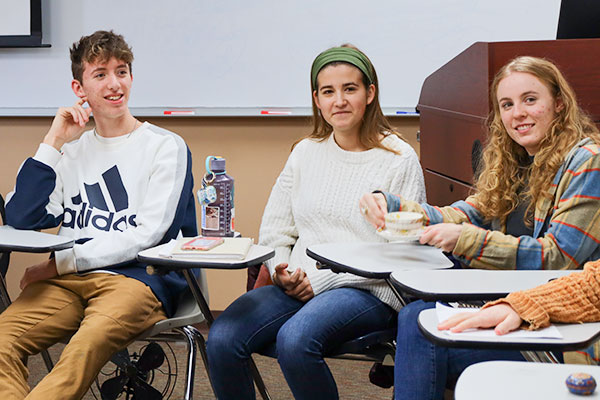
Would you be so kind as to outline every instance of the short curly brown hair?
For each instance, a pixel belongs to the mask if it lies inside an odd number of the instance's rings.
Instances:
[[[99,30],[90,35],[81,37],[78,41],[73,44],[70,50],[71,66],[73,78],[81,82],[84,69],[84,62],[91,63],[98,61],[106,62],[113,57],[128,64],[130,72],[132,71],[133,52],[122,36],[110,31]]]

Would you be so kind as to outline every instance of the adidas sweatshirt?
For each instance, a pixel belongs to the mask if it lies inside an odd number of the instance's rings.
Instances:
[[[383,188],[393,189],[418,202],[426,201],[423,174],[417,156],[411,146],[394,135],[388,135],[381,143],[402,153],[397,155],[389,151],[376,148],[360,152],[345,151],[337,145],[332,135],[322,142],[305,138],[295,146],[273,188],[264,213],[259,234],[259,243],[274,248],[276,253],[274,258],[266,262],[272,277],[276,264],[289,263],[289,271],[300,267],[305,271],[316,296],[325,291],[341,287],[352,287],[366,290],[397,311],[401,304],[383,280],[369,279],[346,273],[334,273],[329,270],[318,270],[313,259],[306,255],[306,248],[311,245],[332,242],[385,242],[359,212],[359,201],[362,195]]]
[[[60,226],[59,234],[77,240],[73,248],[55,252],[58,275],[103,271],[124,275],[142,281],[151,288],[169,316],[173,314],[181,291],[187,287],[185,279],[175,271],[163,276],[147,274],[144,266],[135,260],[138,251],[169,241],[181,231],[184,236],[195,236],[197,233],[190,152],[182,138],[171,132],[146,122],[129,135],[105,139],[88,130],[77,140],[64,145],[61,153],[51,146],[42,143],[34,157],[26,160],[19,170],[14,191],[7,196],[6,210],[7,224],[19,229],[44,229]]]

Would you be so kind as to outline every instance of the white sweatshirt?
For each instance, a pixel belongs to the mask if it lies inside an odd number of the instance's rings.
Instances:
[[[394,309],[399,310],[401,305],[383,280],[368,279],[345,273],[336,274],[328,270],[318,270],[313,259],[306,256],[306,248],[311,245],[332,242],[383,242],[374,229],[362,216],[359,209],[359,201],[362,195],[377,190],[389,191],[418,202],[425,202],[425,190],[422,170],[417,156],[411,146],[394,135],[388,136],[381,142],[388,147],[398,150],[401,155],[377,148],[360,152],[345,151],[337,145],[332,135],[321,143],[311,139],[304,139],[295,146],[273,188],[264,213],[259,234],[259,243],[275,248],[276,256],[267,262],[270,273],[274,274],[274,267],[281,263],[289,263],[289,271],[300,267],[306,272],[315,296],[324,291],[341,287],[353,287],[367,290]]]

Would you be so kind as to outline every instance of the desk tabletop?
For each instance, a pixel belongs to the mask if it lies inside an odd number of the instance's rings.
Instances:
[[[595,342],[600,335],[600,323],[568,324],[554,324],[562,335],[562,339],[536,338],[510,337],[499,336],[489,337],[479,337],[452,335],[437,329],[438,319],[435,309],[426,309],[421,312],[418,319],[419,327],[425,336],[437,345],[448,347],[456,347],[488,349],[507,349],[524,351],[528,350],[535,351],[568,351],[582,349]]]
[[[43,253],[61,250],[72,247],[74,243],[73,239],[66,237],[29,230],[18,230],[8,226],[0,226],[0,251],[9,251],[31,253]]]
[[[265,261],[273,257],[275,253],[273,249],[269,247],[253,244],[250,249],[245,259],[204,259],[189,257],[163,257],[159,255],[163,247],[168,245],[168,243],[138,252],[137,260],[144,263],[158,267],[165,267],[169,269],[209,268],[210,269],[243,269],[253,265],[261,264]]]
[[[557,278],[573,273],[574,271],[553,270],[535,271],[501,271],[462,269],[454,269],[450,270],[402,271],[394,271],[391,275],[391,281],[402,291],[425,300],[457,301],[466,300],[492,300],[504,297],[509,293],[532,288]]]
[[[352,243],[331,243],[314,245],[307,248],[307,255],[336,272],[347,272],[368,278],[387,279],[392,272],[403,270],[423,270],[449,268],[454,264],[437,248],[416,243],[380,243],[354,242]]]
[[[483,398],[487,400],[534,399],[571,400],[587,398],[591,396],[578,396],[569,392],[565,384],[566,379],[571,373],[582,372],[587,373],[593,376],[597,382],[600,382],[600,367],[587,365],[559,364],[507,361],[489,361],[472,365],[465,369],[458,379],[454,394],[456,400],[479,400]],[[599,398],[597,389],[592,398]]]

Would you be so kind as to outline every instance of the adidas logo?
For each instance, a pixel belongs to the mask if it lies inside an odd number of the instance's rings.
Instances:
[[[128,195],[117,167],[116,164],[102,174],[102,179],[110,201],[111,208],[103,193],[104,189],[99,182],[89,185],[84,182],[85,192],[87,202],[83,201],[81,193],[71,198],[72,204],[80,208],[75,210],[65,207],[62,226],[66,228],[82,228],[87,227],[91,224],[94,228],[104,231],[125,231],[129,226],[136,227],[135,214],[130,216],[124,215],[115,220],[115,214],[128,208]]]

